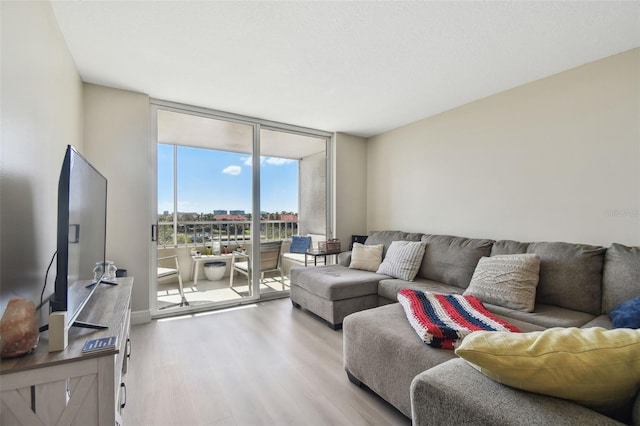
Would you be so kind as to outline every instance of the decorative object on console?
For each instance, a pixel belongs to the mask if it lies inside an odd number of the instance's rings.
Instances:
[[[469,362],[487,376],[506,385],[528,391],[566,399],[593,408],[615,408],[631,401],[640,389],[640,338],[637,330],[621,329],[608,330],[599,327],[587,328],[563,328],[555,327],[544,331],[527,333],[477,332],[468,336],[456,350],[456,354]]]
[[[459,345],[465,337],[478,330],[519,332],[518,328],[487,311],[477,297],[449,294],[449,295],[405,289],[398,291],[398,301],[404,309],[410,323],[421,339],[430,346],[446,349],[453,349]]]
[[[353,246],[350,265],[349,268],[369,271],[373,272],[377,271],[382,261],[382,255],[384,247],[384,244],[376,245],[366,245],[355,242]]]
[[[35,305],[29,300],[22,298],[12,298],[8,303],[0,321],[0,356],[3,358],[10,358],[20,356],[29,353],[36,348],[39,341],[39,331]]]
[[[336,253],[341,251],[341,244],[339,240],[340,239],[330,239],[326,241],[319,241],[318,244],[318,248],[320,252],[332,253]]]
[[[613,308],[609,314],[613,327],[618,328],[640,329],[640,296],[622,303]]]
[[[377,271],[377,273],[408,281],[413,281],[421,265],[425,250],[426,245],[424,242],[404,241],[392,241],[388,249],[385,257]]]
[[[501,306],[526,312],[533,312],[535,303],[536,288],[539,280],[540,260],[538,254],[514,254],[512,255],[497,255],[489,257],[482,257],[478,263],[468,287],[463,294],[477,297],[483,302]]]

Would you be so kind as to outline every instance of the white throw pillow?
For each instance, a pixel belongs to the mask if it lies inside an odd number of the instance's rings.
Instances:
[[[359,243],[354,243],[353,245],[351,259],[350,268],[375,272],[378,268],[382,260],[382,256],[384,245],[366,245]]]
[[[526,312],[533,312],[535,303],[536,290],[539,279],[540,259],[537,254],[516,254],[512,255],[499,255],[488,257],[482,257],[478,263],[469,285],[463,295],[473,295],[484,302]]]
[[[413,281],[421,265],[423,259],[426,246],[425,242],[399,241],[393,241],[390,245],[383,261],[377,271],[377,273],[408,281]]]

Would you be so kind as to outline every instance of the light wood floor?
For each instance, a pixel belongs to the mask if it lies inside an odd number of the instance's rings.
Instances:
[[[359,388],[349,382],[343,368],[342,331],[334,331],[307,312],[292,308],[290,300],[286,298],[224,311],[211,312],[180,318],[166,319],[132,327],[132,354],[127,377],[127,401],[123,420],[126,425],[408,425],[410,421],[394,408],[368,390]]]

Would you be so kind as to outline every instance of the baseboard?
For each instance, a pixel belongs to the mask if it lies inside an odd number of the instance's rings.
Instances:
[[[151,315],[150,310],[144,310],[142,311],[133,311],[131,314],[131,324],[134,325],[147,323],[151,321]]]

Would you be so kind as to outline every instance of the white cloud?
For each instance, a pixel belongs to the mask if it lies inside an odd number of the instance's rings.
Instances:
[[[221,171],[226,174],[228,174],[234,176],[241,174],[242,170],[241,166],[233,165],[231,165],[227,167]]]
[[[263,164],[265,163],[270,165],[279,166],[292,163],[296,160],[281,158],[260,156],[260,163]],[[252,160],[252,155],[247,157],[243,158],[243,165],[250,167],[253,165]]]
[[[267,164],[278,166],[279,166],[292,163],[294,160],[282,158],[270,157],[266,160]]]

